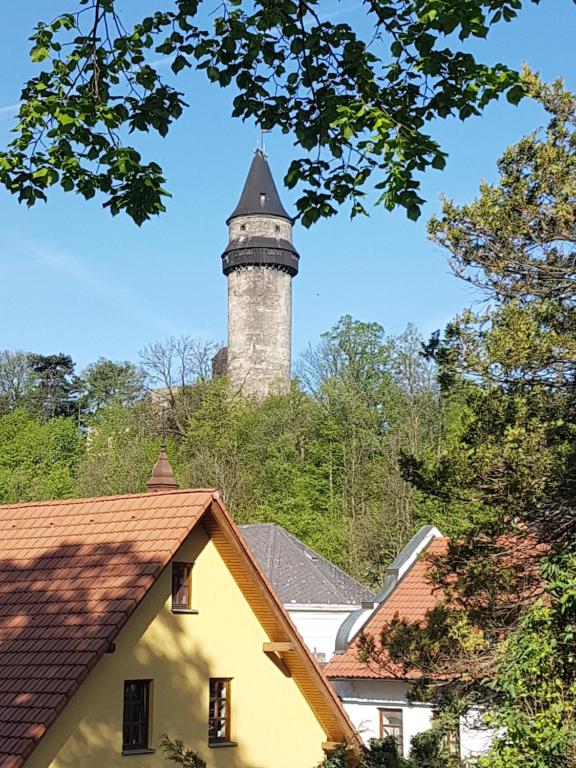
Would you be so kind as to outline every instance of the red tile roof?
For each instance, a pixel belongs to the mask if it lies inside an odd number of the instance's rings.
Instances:
[[[19,768],[101,656],[109,649],[115,637],[143,596],[213,500],[212,490],[196,490],[6,506],[0,507],[0,764],[4,768]]]
[[[397,616],[402,619],[413,622],[423,620],[428,612],[438,604],[442,596],[441,591],[433,586],[428,577],[430,564],[426,556],[439,554],[445,551],[448,539],[444,538],[436,538],[431,541],[424,553],[405,574],[388,598],[377,608],[364,627],[364,633],[378,640],[384,628]],[[416,677],[415,673],[407,673],[391,663],[378,666],[372,663],[365,663],[358,660],[357,635],[350,643],[345,653],[334,656],[324,669],[325,675],[330,678],[357,678],[372,679],[409,678]]]
[[[295,681],[331,739],[359,745],[358,738],[335,693],[318,668],[214,490],[181,490],[112,497],[0,506],[0,768],[20,768],[94,666],[112,644],[121,628],[200,518],[236,580],[253,595],[252,608],[272,639],[293,641],[296,651],[285,661]]]

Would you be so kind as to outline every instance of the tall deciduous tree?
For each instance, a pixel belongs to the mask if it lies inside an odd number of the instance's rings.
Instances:
[[[97,362],[90,364],[81,374],[78,381],[79,397],[79,407],[85,416],[96,413],[112,403],[119,403],[125,405],[133,404],[144,395],[145,391],[143,371],[130,362],[115,362],[100,357]]]
[[[13,352],[5,350],[0,353],[0,413],[5,414],[30,404],[33,374],[28,353],[20,351]]]
[[[350,201],[353,215],[366,212],[364,186],[371,176],[380,195],[377,202],[389,208],[402,205],[412,219],[420,214],[417,174],[430,167],[442,169],[446,155],[428,132],[431,121],[454,114],[463,119],[480,113],[487,104],[504,93],[515,104],[525,92],[516,73],[500,64],[486,66],[465,50],[460,41],[485,37],[492,26],[516,17],[523,0],[363,0],[365,25],[346,20],[346,8],[334,22],[318,0],[233,0],[218,7],[213,16],[203,0],[164,0],[150,16],[121,19],[115,0],[70,0],[70,11],[38,25],[33,35],[32,60],[43,66],[39,74],[25,83],[14,142],[0,157],[0,181],[29,205],[46,197],[47,189],[56,184],[89,198],[100,192],[113,215],[123,211],[139,223],[164,209],[164,177],[158,163],[144,161],[136,148],[125,141],[127,132],[155,131],[164,136],[186,107],[185,96],[163,77],[157,60],[169,61],[174,75],[192,68],[204,73],[210,82],[234,89],[233,116],[254,120],[263,128],[292,133],[303,154],[292,162],[286,177],[287,186],[304,185],[297,205],[305,226],[336,211],[335,205]]]

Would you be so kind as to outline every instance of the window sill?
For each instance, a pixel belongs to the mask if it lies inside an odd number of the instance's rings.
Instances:
[[[208,743],[209,748],[217,748],[236,747],[238,746],[237,742],[233,741],[225,741],[221,742],[216,742]]]
[[[157,751],[155,749],[147,748],[143,748],[139,749],[123,749],[121,754],[124,756],[152,754],[153,754]]]
[[[174,607],[171,609],[173,614],[197,614],[200,612],[196,609],[190,608],[182,608]]]

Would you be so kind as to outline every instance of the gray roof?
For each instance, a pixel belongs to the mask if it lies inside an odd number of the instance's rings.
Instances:
[[[284,604],[343,605],[356,605],[373,600],[373,593],[339,568],[324,558],[277,524],[240,525],[242,535],[268,579]]]
[[[228,219],[228,223],[231,219],[241,216],[254,215],[265,215],[278,217],[291,220],[291,218],[283,207],[274,182],[266,156],[261,150],[257,149],[253,158],[240,200],[235,210]]]

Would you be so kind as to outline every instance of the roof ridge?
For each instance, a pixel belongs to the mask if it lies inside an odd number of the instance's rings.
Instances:
[[[443,536],[431,538],[417,556],[409,568],[407,568],[397,580],[388,594],[372,611],[348,641],[347,646],[344,652],[335,656],[329,661],[325,671],[326,676],[336,680],[339,676],[338,671],[344,659],[350,659],[350,655],[354,654],[354,663],[357,663],[357,651],[356,642],[361,633],[365,632],[369,634],[373,631],[377,637],[381,633],[379,629],[372,630],[371,628],[376,625],[380,614],[389,607],[390,600],[397,594],[399,590],[414,573],[414,568],[422,562],[431,548],[449,539],[448,537]],[[344,674],[341,677],[362,678],[366,675]],[[377,679],[390,679],[379,675],[373,675]]]
[[[208,493],[212,494],[218,491],[214,488],[189,488],[187,489],[176,489],[168,491],[160,491],[153,494],[149,491],[145,491],[129,494],[120,494],[105,496],[99,496],[85,497],[70,499],[56,499],[13,503],[0,505],[0,512],[5,509],[10,509],[27,508],[59,505],[70,505],[114,500],[142,498],[149,498],[153,495],[157,497],[171,495],[176,495]]]

